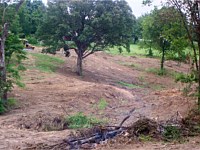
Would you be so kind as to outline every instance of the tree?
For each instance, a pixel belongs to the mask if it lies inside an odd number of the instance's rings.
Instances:
[[[161,52],[161,72],[164,68],[164,65],[166,54],[171,52],[175,52],[179,54],[180,55],[181,53],[187,45],[187,41],[185,37],[186,32],[180,19],[180,16],[178,12],[172,7],[163,7],[160,9],[155,8],[153,12],[143,20],[142,24],[143,30],[143,37],[150,45],[150,47],[153,47]],[[183,45],[179,44],[181,43],[185,43]]]
[[[7,100],[7,93],[10,87],[9,85],[11,85],[7,82],[6,65],[6,60],[5,47],[5,43],[8,36],[9,28],[9,23],[11,23],[14,19],[16,13],[19,9],[19,8],[23,2],[23,0],[18,1],[18,3],[13,5],[9,3],[11,1],[7,0],[2,0],[0,4],[0,13],[1,17],[0,24],[0,36],[1,40],[0,45],[0,86],[0,95],[1,101],[6,102]]]
[[[194,54],[193,60],[195,64],[197,72],[199,69],[199,67],[197,57],[197,53],[196,48],[194,43],[195,41],[193,34],[194,36],[194,30],[193,23],[191,23],[195,21],[191,21],[191,17],[193,8],[192,8],[194,4],[192,1],[188,1],[188,0],[184,2],[176,0],[169,0],[168,2],[168,6],[169,5],[175,8],[179,12],[182,19],[182,21],[184,25],[184,27],[187,33],[188,38],[190,42],[191,47],[193,50],[193,56]]]
[[[125,0],[116,0],[118,1],[109,0],[105,1],[101,0],[96,0],[90,1],[86,0],[78,1],[71,1],[67,0],[61,1],[52,0],[48,2],[47,12],[43,20],[43,22],[38,31],[38,35],[44,44],[55,50],[63,46],[63,44],[67,44],[70,49],[74,49],[77,55],[77,71],[78,75],[82,75],[82,60],[95,52],[104,50],[107,47],[116,45],[117,46],[125,46],[129,51],[130,43],[132,40],[134,19],[131,8],[130,8]]]
[[[141,24],[143,19],[143,15],[142,17],[140,17],[136,19],[135,18],[135,22],[133,26],[133,39],[135,41],[133,41],[135,45],[137,41],[141,38],[142,38],[142,29]]]
[[[200,2],[197,0],[187,0],[183,1],[175,0],[169,0],[169,2],[168,3],[177,9],[182,16],[184,15],[187,16],[187,20],[185,19],[183,20],[185,24],[185,28],[187,29],[188,39],[190,40],[192,48],[193,48],[194,53],[194,57],[196,65],[196,70],[198,71],[198,75],[196,75],[196,76],[198,83],[198,107],[200,110],[200,68],[199,70],[200,64],[200,8],[199,10]],[[194,43],[194,39],[192,35],[195,35],[197,38],[195,40],[198,44],[198,46],[199,56],[197,60],[197,55]]]
[[[153,25],[153,15],[147,15],[145,16],[144,17],[143,15],[141,24],[142,32],[143,41],[140,42],[141,47],[144,47],[142,48],[147,47],[149,49],[148,54],[148,56],[153,56],[152,45],[153,44],[152,41],[151,37],[154,33],[155,32],[153,28],[154,28]]]
[[[26,0],[23,4],[19,11],[19,19],[20,25],[22,29],[22,34],[26,36],[28,35],[35,34],[39,25],[40,24],[43,17],[43,15],[45,12],[45,6],[42,1],[43,0],[36,0],[30,1],[32,0]]]
[[[149,5],[150,6],[152,4],[153,0],[143,0],[142,4],[143,2],[143,5]]]

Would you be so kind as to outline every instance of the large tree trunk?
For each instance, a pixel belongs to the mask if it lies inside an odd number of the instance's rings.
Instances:
[[[77,61],[77,74],[80,76],[82,76],[82,63],[83,55],[81,50],[80,49],[78,53],[77,56],[78,54]]]
[[[182,11],[178,1],[174,0],[172,0],[172,4],[175,5],[179,12],[182,18],[182,21],[185,28],[190,42],[191,42],[191,46],[193,50],[194,57],[193,59],[195,63],[196,68],[197,72],[199,68],[198,63],[197,56],[197,52],[195,47],[193,37],[192,39],[191,30],[190,32],[189,27],[184,14]],[[194,16],[191,15],[192,19]]]
[[[191,42],[194,56],[194,60],[197,72],[199,69],[199,67],[197,58],[197,54],[194,44],[193,40],[191,38]]]
[[[198,71],[198,107],[200,110],[200,68]],[[200,34],[198,34],[198,42],[199,56],[199,67],[200,65]],[[199,31],[200,31],[200,30],[199,29]]]
[[[165,49],[163,45],[162,51],[161,64],[161,72],[164,68],[164,64],[165,58]]]
[[[0,64],[1,74],[0,79],[3,84],[6,84],[7,80],[6,82],[6,71],[5,56],[5,42],[8,32],[8,25],[6,22],[3,27],[3,32],[1,38],[0,53]],[[2,93],[1,98],[3,101],[7,101],[7,90],[3,90]]]
[[[6,71],[5,56],[5,50],[4,46],[5,42],[1,41],[1,48],[0,48],[2,52],[2,62],[1,62],[3,67],[1,73],[1,79],[2,83],[6,84],[7,80],[6,82]],[[3,90],[2,93],[3,91],[2,95],[3,94],[1,99],[4,101],[7,101],[7,90]]]

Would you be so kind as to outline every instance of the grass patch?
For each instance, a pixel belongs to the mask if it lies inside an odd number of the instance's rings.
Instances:
[[[138,45],[131,44],[130,48],[130,52],[126,52],[128,51],[123,47],[122,46],[122,50],[121,54],[117,46],[115,46],[111,48],[108,48],[110,49],[106,52],[111,54],[114,55],[120,55],[127,56],[140,55],[144,56],[146,54],[145,49],[140,49]]]
[[[122,51],[120,54],[119,48],[116,46],[113,47],[106,51],[106,52],[112,54],[112,55],[116,55],[131,56],[138,55],[143,56],[147,56],[147,52],[148,53],[146,49],[142,48],[139,48],[141,47],[137,44],[131,44],[130,47],[130,52],[126,52],[128,51],[123,47],[122,46]],[[159,53],[156,51],[154,51],[154,56],[159,56]]]
[[[89,128],[96,125],[103,124],[104,122],[97,119],[98,118],[89,117],[85,115],[81,112],[80,112],[76,114],[68,117],[67,116],[66,121],[69,125],[67,126],[72,129],[81,128]]]
[[[35,67],[39,70],[43,72],[48,72],[50,73],[55,72],[59,65],[63,64],[64,62],[65,61],[61,59],[54,56],[50,56],[45,54],[39,54],[31,53],[32,57],[33,55],[35,59]]]
[[[143,88],[137,85],[132,84],[120,81],[121,82],[117,82],[118,84],[129,88]]]
[[[159,68],[160,69],[156,68],[150,68],[146,69],[146,72],[156,74],[154,75],[164,76],[169,75],[169,74],[168,70],[164,69],[162,70]]]
[[[149,135],[145,135],[141,134],[140,136],[139,134],[139,140],[145,142],[151,141],[152,139],[153,138]]]
[[[107,101],[104,99],[100,99],[100,100],[97,106],[99,110],[104,110],[108,105]]]

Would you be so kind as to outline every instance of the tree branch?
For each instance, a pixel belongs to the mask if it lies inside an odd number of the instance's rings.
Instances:
[[[18,12],[20,7],[24,2],[26,0],[20,0],[18,4],[16,6],[16,12]]]
[[[98,47],[99,43],[96,43],[93,47],[91,51],[90,50],[90,53],[88,49],[84,55],[83,54],[83,59],[94,53],[95,52],[100,51],[102,50],[95,50],[96,47]]]

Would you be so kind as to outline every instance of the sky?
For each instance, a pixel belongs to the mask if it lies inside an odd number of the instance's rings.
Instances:
[[[137,17],[138,17],[145,14],[146,13],[150,12],[154,7],[155,6],[159,6],[157,7],[161,6],[161,4],[162,0],[153,0],[153,2],[151,6],[144,6],[142,3],[143,0],[126,0],[131,8],[132,8],[133,14]]]
[[[159,6],[161,5],[161,1],[163,0],[153,0],[153,4],[150,6],[143,6],[142,3],[143,0],[126,0],[132,9],[133,10],[133,14],[137,17],[141,16],[142,15],[151,11],[154,7],[155,6]],[[43,0],[44,3],[47,3],[47,0]]]

